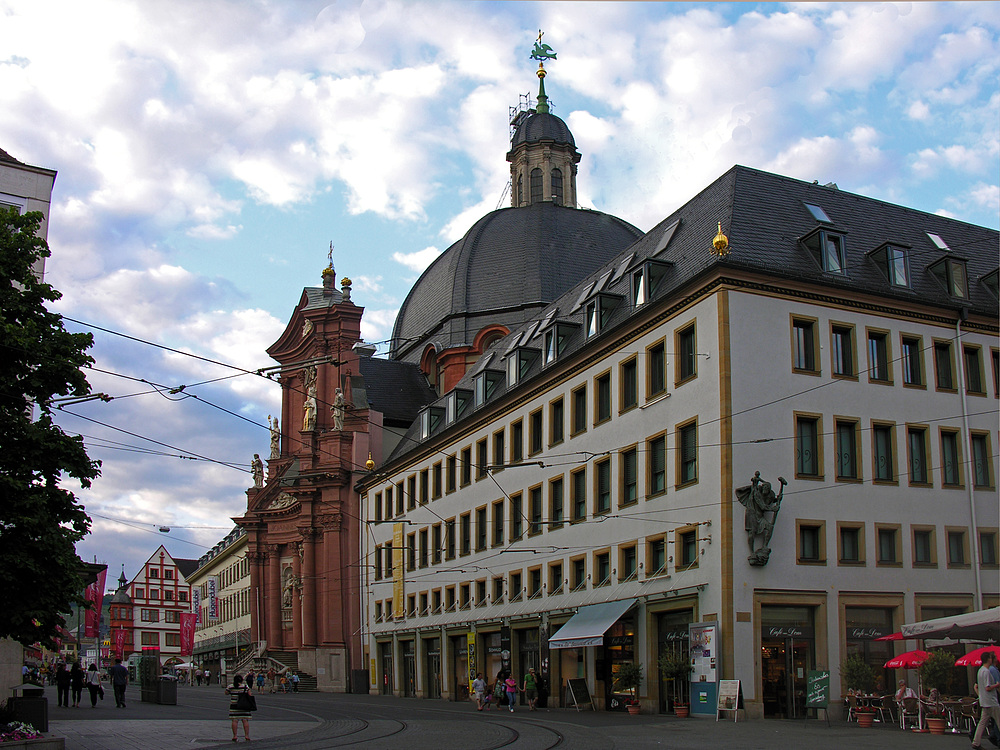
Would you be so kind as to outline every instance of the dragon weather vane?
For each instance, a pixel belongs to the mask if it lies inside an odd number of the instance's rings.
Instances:
[[[532,59],[537,60],[541,63],[549,59],[557,59],[557,55],[548,44],[542,44],[543,33],[540,29],[530,57]]]

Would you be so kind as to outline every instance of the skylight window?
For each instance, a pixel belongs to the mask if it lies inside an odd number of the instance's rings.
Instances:
[[[823,208],[817,205],[808,203],[804,203],[804,204],[814,218],[818,221],[829,223],[833,223]]]
[[[662,231],[660,238],[651,256],[656,256],[665,250],[670,242],[679,224],[679,219],[673,222]]]
[[[938,249],[942,250],[946,252],[950,252],[950,249],[946,242],[938,235],[933,233],[927,232],[927,235]]]
[[[578,298],[576,302],[571,311],[575,311],[581,307],[586,299],[590,296],[592,292],[594,287],[594,283],[591,283],[586,286],[581,294]]]
[[[622,276],[632,263],[635,256],[634,252],[625,257],[615,271],[612,282],[617,281]]]

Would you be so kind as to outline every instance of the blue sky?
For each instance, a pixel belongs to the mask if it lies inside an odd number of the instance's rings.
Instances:
[[[366,308],[363,334],[370,342],[388,339],[396,311],[421,269],[503,199],[508,176],[508,107],[538,88],[529,52],[539,27],[556,53],[545,84],[556,114],[567,120],[582,155],[578,180],[581,205],[609,212],[647,230],[736,162],[995,228],[999,224],[1000,5],[993,3],[716,4],[712,3],[298,2],[0,0],[0,147],[24,162],[58,170],[50,223],[48,280],[65,293],[57,309],[69,317],[251,370],[271,364],[264,351],[279,335],[304,286],[318,285],[331,240],[338,273],[354,279],[354,300]],[[279,404],[275,385],[247,375],[196,387],[191,384],[232,374],[230,370],[97,331],[91,384],[116,400],[81,406],[61,420],[66,430],[87,435],[92,455],[104,461],[104,476],[80,496],[94,517],[94,532],[78,549],[132,575],[160,541],[177,557],[197,557],[222,536],[244,506],[250,456],[268,449],[264,420]],[[184,389],[200,399],[159,394],[140,380]],[[167,453],[196,453],[223,463],[146,453],[151,448]],[[144,436],[181,449],[154,447]]]

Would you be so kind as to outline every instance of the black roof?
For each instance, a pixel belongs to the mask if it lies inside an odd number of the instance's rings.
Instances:
[[[180,573],[186,578],[188,577],[197,570],[199,561],[196,559],[174,558],[173,559]]]
[[[418,361],[427,342],[433,342],[439,350],[472,343],[479,330],[489,322],[513,327],[534,316],[537,310],[561,295],[583,276],[607,262],[643,234],[639,229],[619,218],[596,211],[566,207],[543,201],[525,207],[497,209],[478,220],[462,239],[452,245],[427,268],[406,297],[395,322],[390,357]]]
[[[826,287],[833,295],[839,290],[865,293],[891,307],[894,300],[911,302],[952,314],[963,308],[996,320],[999,300],[983,279],[997,274],[1000,233],[994,230],[843,191],[834,186],[806,182],[736,165],[617,256],[594,271],[491,348],[469,369],[456,387],[472,389],[476,376],[485,369],[505,372],[504,358],[515,345],[538,349],[542,347],[540,320],[574,323],[563,359],[585,344],[585,307],[579,304],[585,295],[603,292],[622,298],[597,340],[615,335],[615,329],[633,314],[629,270],[649,259],[664,263],[664,280],[655,299],[669,298],[701,276],[718,268],[758,272],[774,278]],[[801,240],[820,227],[844,238],[846,274],[827,273]],[[911,282],[909,288],[893,287],[871,253],[887,242],[906,249]],[[954,299],[929,268],[947,256],[967,263],[968,300]],[[419,425],[414,423],[389,460],[419,447]],[[729,240],[729,255],[720,258],[709,251],[720,222]],[[805,204],[821,207],[831,222],[818,221]],[[542,370],[538,357],[521,382],[529,381]],[[939,249],[927,233],[935,234],[946,242],[951,251]],[[506,380],[498,384],[493,400],[505,393]]]
[[[384,423],[409,426],[416,418],[421,408],[436,399],[436,393],[429,385],[425,376],[416,364],[405,362],[362,356],[358,361],[362,382],[355,385],[352,381],[352,395],[356,406],[362,407],[366,405],[382,414]]]
[[[523,143],[536,143],[546,141],[562,144],[567,144],[575,148],[575,142],[572,134],[565,122],[560,118],[549,113],[539,113],[535,112],[521,118],[518,123],[511,144],[511,149]]]
[[[7,152],[0,147],[0,162],[4,162],[17,164],[21,164],[23,163],[13,157]]]

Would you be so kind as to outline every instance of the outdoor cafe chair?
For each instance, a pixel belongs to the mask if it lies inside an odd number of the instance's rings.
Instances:
[[[900,724],[901,728],[905,730],[909,722],[912,725],[920,725],[920,707],[917,698],[911,697],[905,697],[899,710]]]

